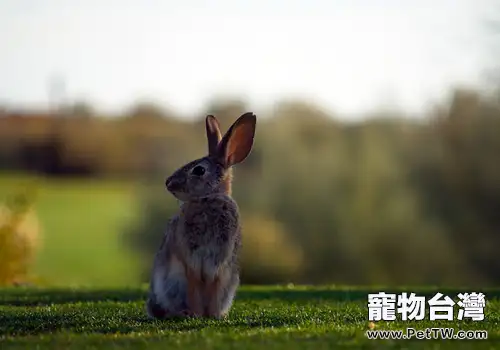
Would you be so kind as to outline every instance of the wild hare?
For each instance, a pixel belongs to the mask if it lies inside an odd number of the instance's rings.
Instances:
[[[220,318],[225,316],[231,307],[239,282],[239,272],[238,257],[241,246],[241,229],[238,205],[231,197],[232,166],[245,160],[253,146],[256,124],[256,116],[252,113],[245,113],[235,121],[222,138],[219,123],[215,117],[210,115],[206,117],[206,133],[208,141],[208,155],[185,164],[166,179],[166,189],[181,202],[180,212],[170,219],[160,247],[154,260],[146,309],[151,318],[166,318],[176,316],[186,316]]]

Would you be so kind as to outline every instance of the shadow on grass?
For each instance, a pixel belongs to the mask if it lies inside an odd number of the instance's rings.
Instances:
[[[86,333],[113,334],[127,334],[141,332],[155,332],[162,330],[174,334],[186,332],[197,331],[208,328],[215,328],[219,331],[226,329],[238,329],[265,328],[270,327],[279,328],[298,322],[292,315],[255,315],[251,317],[239,317],[221,321],[202,319],[186,319],[178,318],[166,320],[151,320],[145,316],[141,317],[126,315],[87,315],[83,313],[48,314],[45,310],[20,314],[12,314],[0,315],[0,336],[24,336],[66,332],[78,334]]]
[[[459,292],[484,292],[488,300],[500,298],[500,289],[488,289],[484,290],[476,289],[426,288],[387,288],[362,289],[356,288],[330,289],[326,288],[292,289],[271,287],[247,288],[243,287],[238,291],[236,299],[240,301],[252,301],[279,300],[293,302],[330,301],[346,302],[367,301],[367,294],[382,291],[389,293],[414,292],[421,296],[431,297],[439,292],[454,298]],[[41,289],[19,288],[10,288],[8,289],[0,289],[0,305],[21,306],[43,306],[87,302],[136,302],[145,301],[147,294],[145,290],[140,288],[132,289],[111,289],[107,290],[81,289]]]
[[[50,305],[74,303],[85,302],[131,302],[143,300],[147,297],[144,290],[140,289],[112,289],[108,290],[88,289],[48,289],[26,288],[10,288],[0,291],[0,305],[23,306],[46,306]]]

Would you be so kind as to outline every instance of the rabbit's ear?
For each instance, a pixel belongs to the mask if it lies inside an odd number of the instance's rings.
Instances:
[[[249,154],[252,148],[254,139],[256,124],[256,116],[250,112],[244,114],[235,121],[224,136],[219,145],[218,155],[223,164],[228,168],[243,161]]]
[[[220,126],[218,120],[212,115],[208,115],[206,118],[206,132],[208,143],[208,150],[210,156],[216,156],[217,154],[218,146],[222,138],[220,130]]]

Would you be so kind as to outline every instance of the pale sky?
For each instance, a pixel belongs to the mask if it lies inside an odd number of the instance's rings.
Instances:
[[[86,100],[100,110],[115,110],[131,106],[138,99],[150,100],[184,114],[204,113],[203,108],[212,97],[226,95],[245,98],[254,110],[268,108],[279,99],[296,97],[307,98],[332,111],[345,114],[356,114],[390,102],[408,111],[419,112],[429,100],[442,97],[452,84],[476,84],[489,55],[481,37],[483,15],[490,11],[494,0],[257,0],[250,1],[226,0],[100,0],[0,0],[0,101],[12,105],[48,106],[49,100],[49,78],[58,74],[65,78],[67,99]]]

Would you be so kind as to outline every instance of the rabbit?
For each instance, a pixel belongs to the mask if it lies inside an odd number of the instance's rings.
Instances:
[[[165,185],[167,190],[181,202],[180,211],[170,219],[160,247],[154,259],[146,307],[147,314],[152,318],[161,319],[177,316],[221,318],[227,315],[232,305],[238,287],[240,283],[238,257],[241,247],[241,238],[242,232],[238,205],[231,196],[232,166],[244,161],[250,153],[253,146],[256,126],[256,116],[250,112],[244,114],[235,121],[222,138],[220,125],[216,117],[209,115],[205,119],[206,133],[208,141],[208,155],[185,164],[166,179]]]

